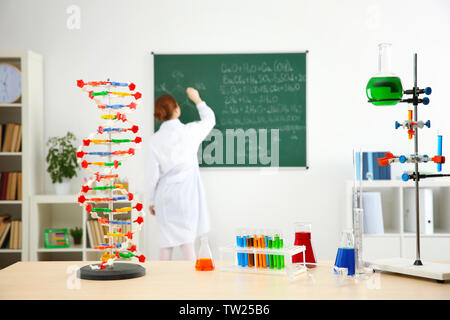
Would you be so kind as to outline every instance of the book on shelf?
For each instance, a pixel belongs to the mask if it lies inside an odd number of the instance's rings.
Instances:
[[[15,144],[14,152],[20,152],[21,148],[22,136],[22,125],[19,124],[18,127],[18,133]]]
[[[104,243],[104,231],[101,225],[98,221],[99,220],[94,220],[94,223],[97,229],[98,239],[98,243],[99,245],[103,243]]]
[[[16,249],[15,245],[16,237],[16,232],[17,224],[15,220],[11,221],[10,236],[9,245],[9,249]]]
[[[377,159],[385,157],[385,152],[363,152],[363,162],[362,166],[363,176],[363,180],[391,180],[391,169],[390,165],[388,166],[379,166]],[[356,170],[357,180],[359,180],[360,170],[360,160],[359,151],[356,154]]]
[[[1,173],[0,190],[0,200],[6,200],[7,181],[8,179],[8,172],[3,172]]]
[[[90,223],[93,235],[93,240],[94,246],[97,246],[101,244],[102,243],[103,233],[103,232],[99,223],[97,220],[89,220],[89,224]]]
[[[11,221],[9,220],[2,222],[3,227],[2,229],[2,233],[0,236],[0,248],[5,248],[8,246],[6,245],[8,242],[10,233]]]
[[[14,238],[13,249],[21,249],[21,233],[22,223],[20,220],[16,220],[18,221],[15,221],[15,227],[16,225],[14,236],[13,234]]]
[[[17,178],[17,173],[15,172],[10,172],[9,175],[7,190],[7,199],[5,200],[16,200],[16,196]]]
[[[91,232],[91,246],[92,248],[97,245],[97,241],[96,230],[93,224],[93,220],[89,220],[87,221],[89,229]]]
[[[5,238],[6,238],[6,234],[8,231],[7,227],[8,223],[10,220],[10,216],[8,215],[2,215],[4,216],[0,216],[0,248],[1,248]]]
[[[13,178],[13,176],[12,172],[9,172],[8,175],[8,177],[6,185],[6,193],[5,200],[12,200],[10,199],[11,191],[11,186]]]
[[[2,146],[3,142],[2,138],[3,136],[3,131],[4,125],[2,124],[0,124],[0,151],[2,150]]]
[[[93,237],[92,229],[91,228],[90,220],[88,220],[86,221],[87,237],[87,247],[89,247],[93,248],[94,244]]]
[[[14,152],[16,147],[18,137],[19,133],[19,125],[17,124],[12,124],[12,135],[10,147],[8,151],[9,152]]]
[[[12,136],[12,124],[8,123],[3,126],[5,126],[3,138],[2,148],[2,152],[8,152],[10,147]]]
[[[23,221],[19,220],[19,224],[18,239],[17,243],[18,249],[22,249],[22,222]]]
[[[17,200],[22,200],[22,172],[18,172],[17,175]]]

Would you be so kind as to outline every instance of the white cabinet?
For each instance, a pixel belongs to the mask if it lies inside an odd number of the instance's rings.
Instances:
[[[30,238],[30,261],[98,261],[104,252],[94,249],[88,238],[87,222],[90,216],[82,206],[77,202],[78,195],[35,195],[31,197]],[[81,245],[76,245],[72,244],[72,238],[69,234],[69,240],[70,246],[67,248],[45,248],[44,234],[46,229],[61,228],[68,228],[81,227],[83,233]],[[118,208],[131,205],[129,201],[118,201],[113,204]],[[137,218],[137,213],[133,212],[127,216],[123,215],[123,218],[134,220]],[[136,200],[141,198],[140,194],[135,194]],[[140,235],[138,233],[138,244]]]
[[[405,182],[396,180],[363,181],[363,192],[381,192],[383,220],[385,234],[379,234],[363,235],[363,255],[365,259],[375,259],[401,257],[414,259],[416,254],[416,235],[410,231],[410,225],[407,220],[411,218],[410,205],[406,202],[412,197],[407,196],[414,190],[414,181]],[[421,234],[421,258],[425,260],[431,260],[450,261],[450,179],[443,178],[423,180],[420,183],[420,188],[432,189],[433,213],[433,234]],[[352,195],[353,181],[346,181],[346,201],[345,224],[347,228],[352,228]],[[415,218],[415,209],[413,213]]]
[[[371,235],[363,238],[363,260],[370,260],[386,258],[391,258],[398,257],[401,250],[401,239],[399,235],[394,236],[390,236],[380,235],[379,236]]]
[[[0,152],[0,172],[21,172],[22,200],[0,200],[0,216],[9,215],[12,220],[22,220],[21,249],[0,249],[0,269],[21,260],[28,261],[29,253],[29,234],[30,196],[43,191],[44,158],[43,111],[43,60],[42,56],[31,51],[0,51],[0,63],[5,63],[15,66],[21,73],[22,96],[13,103],[0,103],[0,124],[13,123],[22,125],[21,150],[18,152]]]

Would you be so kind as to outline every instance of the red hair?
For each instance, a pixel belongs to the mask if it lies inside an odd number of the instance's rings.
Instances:
[[[177,107],[177,103],[173,96],[169,95],[168,93],[157,98],[155,102],[155,107],[154,116],[156,120],[162,121],[166,121],[172,118],[173,114]]]

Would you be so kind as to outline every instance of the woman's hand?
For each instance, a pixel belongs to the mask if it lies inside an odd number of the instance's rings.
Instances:
[[[186,92],[188,97],[193,103],[197,105],[198,103],[202,102],[202,101],[199,94],[198,90],[190,87],[186,89]]]
[[[152,215],[155,215],[154,205],[150,205],[152,206],[149,206],[149,210]]]

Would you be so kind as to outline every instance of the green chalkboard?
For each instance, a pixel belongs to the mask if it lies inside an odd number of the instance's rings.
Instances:
[[[174,96],[182,110],[180,121],[184,123],[200,120],[196,107],[187,97],[185,91],[188,86],[198,89],[203,100],[214,110],[216,118],[216,126],[199,148],[199,162],[201,167],[262,167],[266,166],[289,167],[307,167],[306,142],[306,52],[300,53],[223,54],[154,54],[154,90],[155,98],[163,94],[170,94]],[[160,123],[155,120],[155,132],[159,129]]]

